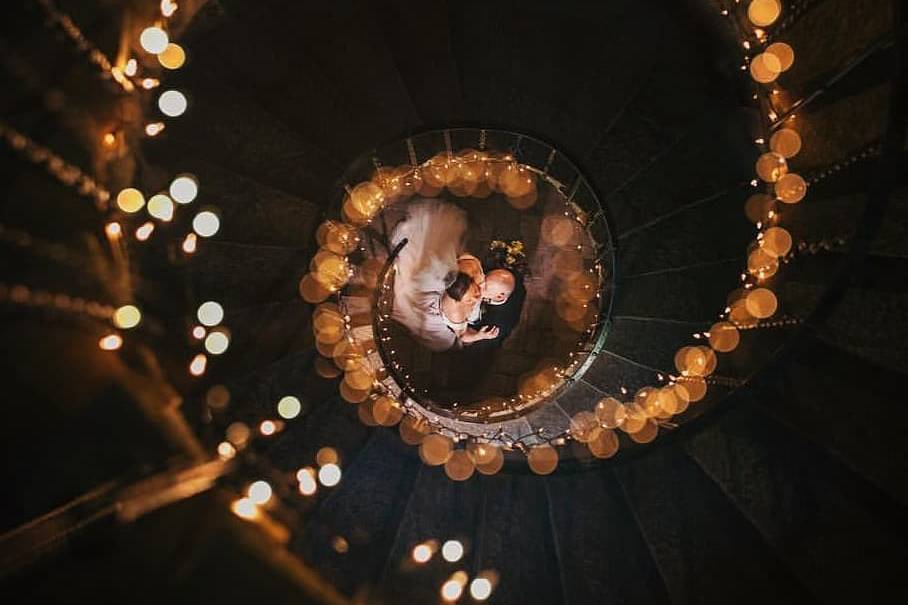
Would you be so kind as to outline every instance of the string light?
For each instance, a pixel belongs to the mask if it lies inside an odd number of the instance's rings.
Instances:
[[[181,247],[184,253],[188,254],[192,254],[196,251],[197,247],[197,237],[195,233],[190,233],[185,237]]]
[[[205,372],[207,364],[207,357],[201,353],[194,356],[194,357],[190,363],[189,370],[192,375],[197,377],[202,375]]]
[[[301,403],[298,398],[291,396],[285,396],[280,399],[277,405],[278,414],[283,418],[289,420],[295,418],[300,414],[302,407]]]
[[[129,329],[135,327],[140,323],[142,316],[140,311],[135,305],[125,305],[118,308],[113,315],[113,322],[116,327],[123,329]]]
[[[198,213],[193,219],[192,226],[195,233],[202,237],[211,237],[217,233],[220,227],[220,221],[217,214],[209,210],[205,210]]]
[[[272,487],[266,481],[258,480],[251,484],[247,490],[247,495],[250,500],[257,505],[263,505],[269,501],[273,494]]]
[[[340,482],[342,473],[340,467],[332,462],[321,467],[318,472],[318,479],[320,483],[326,487],[331,487],[336,485]]]
[[[109,334],[102,337],[99,341],[99,346],[102,350],[109,351],[114,351],[120,349],[123,343],[123,339],[117,334]]]
[[[165,124],[162,122],[153,122],[155,123],[150,123],[145,126],[145,132],[149,137],[154,137],[161,133],[165,128]]]
[[[217,325],[224,319],[224,311],[222,306],[218,303],[214,301],[206,301],[199,306],[197,310],[197,317],[200,323],[204,326],[212,327]]]
[[[198,181],[194,175],[183,173],[174,178],[169,187],[169,193],[173,200],[180,204],[188,204],[195,200],[198,194]]]
[[[186,56],[182,47],[174,43],[169,43],[162,53],[157,54],[157,58],[160,64],[167,69],[174,70],[178,69],[184,64]]]
[[[135,236],[138,241],[145,241],[149,239],[153,232],[155,227],[154,223],[147,221],[137,228],[135,232]]]
[[[464,556],[464,548],[461,542],[457,540],[447,540],[442,546],[441,552],[444,559],[449,562],[457,562]]]
[[[139,39],[141,47],[147,52],[153,54],[163,53],[169,44],[169,39],[167,33],[162,29],[155,26],[151,26],[142,31]]]
[[[158,100],[158,107],[163,114],[169,117],[177,117],[183,114],[187,108],[188,102],[184,94],[175,90],[168,90],[161,94]]]
[[[174,204],[170,197],[164,194],[157,194],[148,199],[147,207],[149,214],[153,217],[165,222],[169,222],[174,217]]]

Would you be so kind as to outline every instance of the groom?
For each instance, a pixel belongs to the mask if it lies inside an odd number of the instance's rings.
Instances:
[[[482,303],[480,319],[469,326],[478,330],[486,326],[498,328],[498,335],[494,338],[475,343],[473,348],[489,348],[500,347],[519,322],[526,295],[526,290],[520,278],[513,272],[507,269],[500,268],[489,271],[485,276],[485,281],[482,286]]]

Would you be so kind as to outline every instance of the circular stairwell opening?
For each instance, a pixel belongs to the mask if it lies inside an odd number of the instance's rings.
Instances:
[[[337,306],[327,305],[316,320],[326,327],[316,333],[321,352],[346,370],[340,393],[349,401],[361,403],[377,390],[423,415],[473,423],[495,423],[525,415],[569,389],[572,381],[584,372],[604,340],[613,291],[614,249],[605,213],[585,179],[569,160],[545,143],[518,133],[477,129],[432,131],[387,145],[355,163],[346,176],[337,220],[325,222],[318,237],[322,248],[300,288],[313,302],[334,295]],[[380,425],[387,410],[378,402],[376,422]]]

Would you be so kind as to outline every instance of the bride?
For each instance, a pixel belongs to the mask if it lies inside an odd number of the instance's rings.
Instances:
[[[466,214],[454,205],[433,199],[421,199],[408,204],[408,216],[397,225],[392,235],[392,248],[407,240],[397,257],[392,318],[406,327],[418,341],[432,351],[445,351],[497,336],[497,328],[487,327],[477,330],[468,326],[478,317],[482,296],[477,277],[470,269],[469,255],[461,255],[466,231]]]

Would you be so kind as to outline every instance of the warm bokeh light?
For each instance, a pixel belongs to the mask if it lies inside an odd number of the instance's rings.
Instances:
[[[709,338],[710,346],[716,351],[726,353],[734,350],[738,345],[740,341],[740,333],[734,325],[728,322],[717,322],[710,327],[709,334]]]
[[[250,428],[244,422],[234,422],[228,426],[225,432],[225,436],[229,442],[239,449],[245,446],[251,436]]]
[[[157,54],[157,59],[162,66],[168,69],[174,70],[179,68],[184,64],[186,56],[184,50],[180,45],[173,43],[169,43],[163,51]]]
[[[190,373],[194,376],[201,376],[205,372],[207,365],[207,357],[201,353],[194,356],[194,357],[190,363],[189,368]]]
[[[117,334],[108,334],[99,339],[99,346],[102,350],[111,351],[120,349],[123,343],[123,340],[121,336]]]
[[[753,0],[748,7],[748,18],[756,27],[766,27],[773,24],[779,18],[782,8],[780,0]]]
[[[594,411],[599,421],[603,427],[611,429],[620,427],[626,419],[626,406],[618,400],[612,397],[607,397],[600,400],[597,404]]]
[[[781,177],[774,187],[775,193],[778,199],[785,203],[792,204],[800,202],[806,195],[808,186],[804,178],[799,175],[793,173],[789,173]]]
[[[138,66],[136,59],[130,58],[126,63],[123,69],[123,73],[128,76],[131,77],[135,76],[137,72]]]
[[[469,591],[472,598],[478,601],[484,601],[490,597],[493,589],[493,584],[491,580],[485,577],[476,577],[470,584]]]
[[[259,428],[260,433],[265,436],[271,436],[277,432],[278,428],[275,422],[271,420],[266,420],[261,422]]]
[[[330,464],[339,464],[339,457],[338,453],[334,448],[326,446],[319,449],[316,455],[316,463],[320,466],[324,466]]]
[[[173,200],[181,204],[187,204],[192,202],[198,196],[198,181],[192,174],[181,174],[174,178],[169,187],[169,193]]]
[[[142,48],[147,52],[153,54],[157,54],[163,52],[167,47],[169,43],[169,39],[167,33],[162,29],[155,26],[145,28],[141,33],[139,41]]]
[[[442,586],[440,592],[442,599],[446,601],[451,602],[458,600],[461,596],[464,588],[463,584],[453,579],[446,581]]]
[[[236,456],[236,451],[234,447],[229,442],[225,441],[219,444],[217,450],[219,457],[224,460],[229,460]]]
[[[226,408],[230,400],[230,391],[225,385],[216,384],[209,388],[206,393],[206,404],[211,408],[215,410],[222,410]]]
[[[439,434],[429,434],[424,437],[420,445],[419,452],[421,458],[427,465],[434,466],[438,466],[446,463],[452,454],[453,448],[453,443],[450,438]]]
[[[223,328],[218,328],[220,329],[213,330],[205,337],[204,344],[205,349],[212,355],[219,355],[224,353],[228,349],[230,341],[229,332]]]
[[[778,57],[769,53],[763,53],[756,56],[751,60],[749,69],[752,77],[757,83],[767,84],[776,80],[782,71],[781,64]]]
[[[152,137],[156,136],[162,132],[167,126],[162,122],[153,122],[155,123],[150,123],[145,126],[145,132],[148,136]]]
[[[457,562],[463,557],[465,550],[463,544],[457,540],[447,540],[442,546],[441,550],[442,556],[447,562]]]
[[[271,498],[273,494],[273,490],[269,483],[263,480],[259,480],[252,483],[247,490],[247,495],[251,501],[258,505],[262,505],[268,502]]]
[[[194,233],[189,233],[184,239],[181,247],[184,253],[189,254],[193,254],[197,249],[197,235]]]
[[[260,512],[256,504],[248,497],[243,497],[233,502],[230,509],[238,516],[245,519],[250,520],[258,518]]]
[[[771,227],[764,232],[760,242],[760,247],[765,253],[774,258],[783,257],[790,251],[793,243],[790,233],[785,229],[781,227]]]
[[[399,403],[395,400],[387,396],[381,396],[374,401],[372,408],[372,414],[377,423],[382,426],[393,426],[399,422],[403,416],[403,411]]]
[[[122,226],[117,222],[110,222],[105,225],[105,233],[109,238],[114,239],[119,237],[122,233]]]
[[[786,158],[791,158],[795,156],[800,152],[802,145],[802,141],[798,132],[789,128],[781,128],[773,134],[770,140],[770,149]]]
[[[530,469],[535,473],[541,475],[546,475],[552,473],[556,468],[558,464],[558,455],[556,449],[549,445],[544,445],[530,448],[527,458]]]
[[[619,450],[619,443],[618,438],[614,431],[610,429],[604,429],[598,433],[596,438],[587,443],[587,447],[594,456],[601,459],[606,459],[611,457]]]
[[[571,420],[570,427],[571,435],[578,441],[582,443],[587,443],[597,438],[602,430],[600,422],[595,413],[584,410],[575,414]]]
[[[147,207],[149,214],[153,217],[165,222],[172,220],[174,213],[175,206],[170,197],[164,194],[156,194],[149,199]]]
[[[758,193],[750,196],[745,204],[745,214],[750,221],[754,223],[762,222],[767,220],[770,212],[775,209],[775,200],[770,196],[764,193]]]
[[[183,114],[187,108],[188,102],[184,94],[179,91],[173,90],[169,90],[162,93],[158,99],[158,107],[162,113],[169,117],[177,117]]]
[[[780,66],[780,70],[783,72],[788,70],[794,63],[795,56],[793,48],[789,45],[783,42],[775,42],[767,47],[765,51],[767,53],[773,55],[779,60]]]
[[[113,315],[113,322],[116,327],[123,329],[128,329],[136,326],[141,322],[142,315],[139,309],[133,305],[125,305],[117,308]]]
[[[297,473],[297,479],[299,483],[299,490],[302,495],[306,496],[310,496],[315,494],[318,488],[315,471],[310,467],[301,468]]]
[[[764,288],[758,288],[751,291],[745,299],[748,312],[756,318],[763,319],[770,317],[775,314],[778,308],[778,301],[775,295],[771,290]]]
[[[472,459],[466,450],[458,449],[453,452],[451,456],[446,462],[444,468],[446,475],[451,479],[455,481],[464,481],[470,478],[473,474],[475,470],[475,465]]]
[[[760,156],[756,164],[756,171],[759,177],[763,180],[770,183],[774,183],[787,173],[788,169],[786,160],[783,156],[774,152],[767,152]]]
[[[342,472],[339,466],[333,463],[329,463],[321,467],[318,472],[318,479],[321,484],[327,487],[331,487],[336,485],[341,481]]]
[[[302,405],[299,399],[293,396],[285,396],[278,401],[277,408],[278,414],[283,418],[288,420],[296,418],[300,413],[302,409]]]
[[[119,192],[116,199],[117,207],[123,211],[129,213],[136,213],[144,207],[145,203],[145,199],[141,192],[133,188],[126,188]]]
[[[161,0],[160,5],[160,10],[163,17],[171,17],[178,8],[178,4],[172,0]]]
[[[431,560],[435,549],[431,543],[423,543],[415,546],[413,549],[411,554],[413,561],[419,564],[423,564]]]
[[[192,222],[192,226],[195,233],[202,237],[210,237],[216,234],[220,227],[220,219],[212,210],[203,210],[194,217]]]
[[[224,319],[224,311],[222,306],[218,303],[214,301],[206,301],[199,306],[197,310],[197,317],[200,323],[205,326],[212,327],[217,325]]]
[[[349,542],[342,536],[335,536],[332,540],[332,546],[335,551],[339,554],[346,554],[349,550]]]
[[[137,228],[135,232],[135,236],[138,241],[147,241],[152,234],[155,228],[155,224],[151,221],[147,221]]]
[[[779,270],[779,261],[765,252],[762,248],[757,247],[752,250],[748,257],[748,273],[761,281],[772,277]]]

